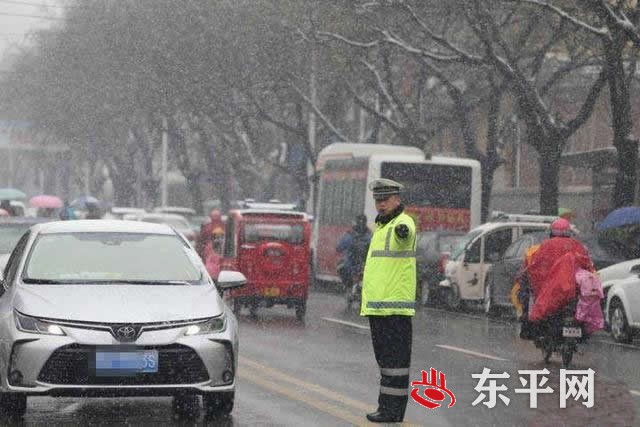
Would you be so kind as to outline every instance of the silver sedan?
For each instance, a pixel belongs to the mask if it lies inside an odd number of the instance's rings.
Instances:
[[[0,403],[2,414],[17,416],[25,414],[27,395],[74,396],[123,396],[164,395],[174,396],[174,410],[179,414],[188,414],[198,410],[201,395],[206,415],[223,415],[233,411],[238,344],[236,319],[220,297],[222,289],[240,286],[246,281],[241,273],[227,271],[221,273],[217,286],[208,275],[195,251],[181,235],[167,225],[138,222],[96,220],[57,222],[35,225],[20,239],[7,264],[0,289]]]

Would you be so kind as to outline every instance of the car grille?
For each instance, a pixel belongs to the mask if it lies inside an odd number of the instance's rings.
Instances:
[[[189,384],[205,382],[209,380],[209,375],[201,359],[193,349],[181,345],[159,346],[148,346],[136,348],[136,350],[158,350],[158,373],[141,373],[131,376],[119,376],[113,377],[95,376],[90,366],[96,352],[96,348],[92,346],[83,346],[74,344],[57,349],[46,362],[38,377],[39,381],[51,384],[66,385],[149,385],[172,384]]]

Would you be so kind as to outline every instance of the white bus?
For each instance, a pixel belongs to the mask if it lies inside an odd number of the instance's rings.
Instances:
[[[406,212],[414,217],[419,231],[440,230],[454,230],[467,231],[480,224],[481,199],[481,184],[480,165],[478,161],[469,159],[436,156],[426,159],[423,151],[415,147],[391,145],[350,143],[336,143],[328,146],[319,153],[317,163],[320,182],[314,224],[314,274],[317,281],[340,281],[335,268],[340,258],[335,249],[341,236],[351,228],[353,221],[358,214],[365,214],[371,229],[374,225],[376,212],[372,195],[366,183],[378,178],[392,179],[405,185],[405,191],[402,196]]]

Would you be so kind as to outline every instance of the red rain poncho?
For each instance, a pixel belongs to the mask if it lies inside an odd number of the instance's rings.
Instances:
[[[575,274],[578,267],[591,271],[595,270],[585,247],[575,239],[564,237],[554,237],[543,242],[533,256],[527,270],[535,300],[529,317],[531,321],[538,321],[557,312],[567,305],[577,294]]]

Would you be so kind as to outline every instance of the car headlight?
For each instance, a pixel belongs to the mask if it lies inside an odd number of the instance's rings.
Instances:
[[[60,326],[55,324],[40,320],[36,318],[24,315],[14,310],[14,315],[17,327],[20,331],[32,333],[63,336],[66,335]]]
[[[226,317],[223,313],[223,315],[216,317],[188,326],[185,332],[186,337],[187,336],[215,333],[223,331],[226,327]]]

